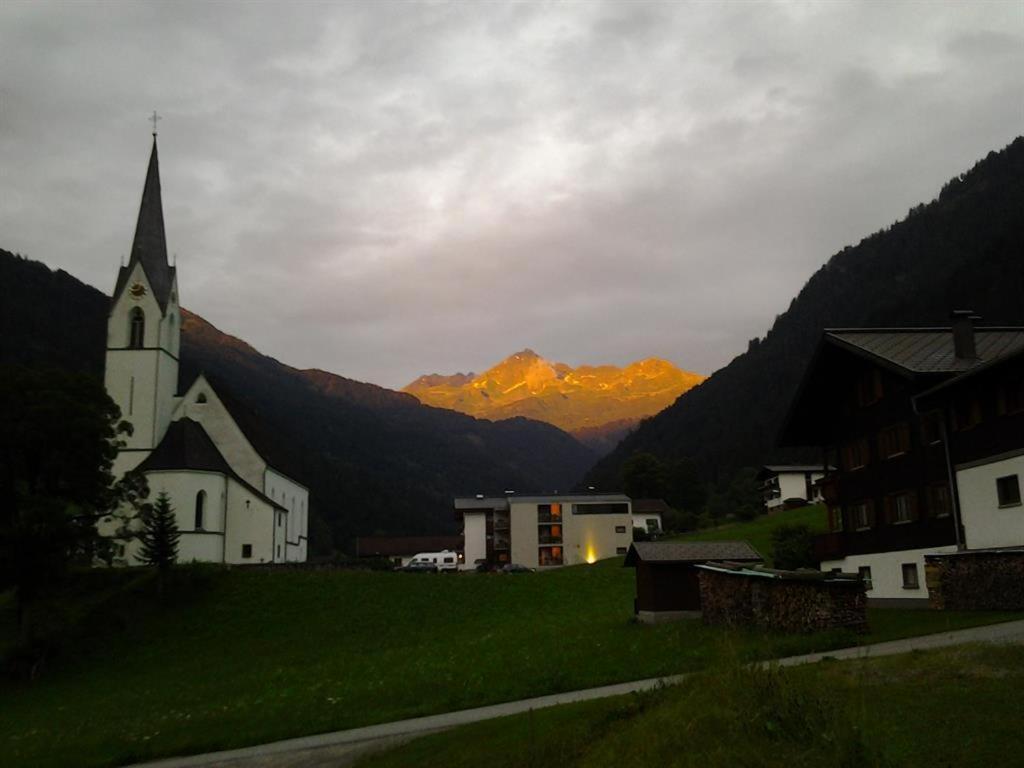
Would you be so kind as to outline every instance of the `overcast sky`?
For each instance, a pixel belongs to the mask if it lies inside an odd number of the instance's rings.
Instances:
[[[423,372],[478,371],[524,347],[572,365],[664,357],[687,369],[710,374],[763,334],[808,278],[831,254],[904,216],[910,206],[933,198],[945,181],[1024,131],[1024,2],[974,3],[423,3],[272,4],[7,2],[0,7],[0,246],[59,267],[109,294],[120,258],[129,253],[151,139],[146,115],[157,109],[168,250],[177,254],[182,304],[281,361],[398,388]]]

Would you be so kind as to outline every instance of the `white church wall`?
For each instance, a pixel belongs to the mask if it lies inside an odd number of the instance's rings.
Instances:
[[[271,505],[236,481],[229,478],[227,498],[227,528],[225,538],[225,563],[248,564],[269,563],[274,561],[275,529],[274,509]],[[251,549],[247,558],[243,549],[247,544]]]
[[[258,489],[264,486],[264,474],[267,464],[245,436],[206,378],[200,375],[181,399],[174,414],[174,420],[185,417],[200,423],[233,470],[244,480]],[[205,396],[206,403],[198,402],[201,396]]]
[[[223,562],[224,552],[225,509],[228,478],[219,473],[188,470],[184,471],[158,471],[146,473],[150,489],[149,501],[155,502],[160,492],[166,492],[174,509],[179,532],[178,562],[185,563],[194,561],[207,562]],[[196,527],[196,515],[197,497],[200,492],[205,493],[201,528]]]
[[[285,560],[289,562],[305,562],[307,555],[308,525],[308,489],[268,466],[265,473],[264,493],[287,509],[284,534],[286,538]]]

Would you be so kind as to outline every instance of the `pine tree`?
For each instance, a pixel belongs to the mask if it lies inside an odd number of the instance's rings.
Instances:
[[[140,562],[157,568],[159,576],[159,588],[162,593],[164,576],[176,560],[180,534],[177,527],[175,513],[166,492],[160,491],[154,505],[143,517],[144,527],[140,535],[141,550],[137,557]]]

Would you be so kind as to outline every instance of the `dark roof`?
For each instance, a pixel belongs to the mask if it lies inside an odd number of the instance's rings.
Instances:
[[[915,396],[914,400],[921,408],[930,408],[940,403],[946,394],[957,389],[963,383],[970,382],[985,376],[992,371],[1001,372],[1003,368],[1007,368],[1024,360],[1024,345],[1013,352],[998,358],[989,360],[959,375],[945,381]]]
[[[231,477],[261,499],[279,509],[287,511],[285,507],[266,496],[259,490],[241,478],[230,466],[200,423],[188,418],[183,418],[171,423],[159,444],[138,467],[141,472],[193,470],[215,472]]]
[[[131,253],[128,265],[120,269],[113,297],[114,302],[119,297],[134,266],[140,262],[161,309],[165,311],[174,280],[175,268],[168,263],[159,174],[157,145],[155,135],[143,191]]]
[[[634,499],[631,506],[633,514],[666,513],[671,512],[669,505],[662,499]]]
[[[951,328],[905,328],[901,329],[846,329],[826,330],[825,337],[835,343],[912,374],[933,373],[953,373],[965,371],[982,363],[1024,348],[1024,328],[978,328],[974,331],[977,359],[957,358],[954,352],[953,334]]]
[[[378,557],[412,555],[424,552],[435,552],[445,550],[461,550],[463,545],[463,538],[459,536],[414,536],[394,537],[375,536],[356,538],[356,557]]]
[[[825,329],[786,413],[776,439],[779,446],[820,445],[834,438],[831,414],[835,406],[836,371],[843,366],[843,359],[865,361],[912,382],[916,388],[923,389],[1004,356],[1014,354],[1024,347],[1024,328],[978,328],[973,331],[978,358],[970,359],[955,358],[952,328]]]
[[[761,562],[763,558],[747,541],[712,541],[702,542],[680,541],[659,541],[655,542],[633,542],[627,554],[623,565],[634,568],[638,562],[667,563],[699,563],[724,560],[734,561]]]

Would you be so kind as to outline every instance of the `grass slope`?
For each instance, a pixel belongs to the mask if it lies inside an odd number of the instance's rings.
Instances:
[[[652,627],[632,623],[633,573],[618,560],[522,576],[183,569],[165,607],[154,605],[150,578],[122,579],[123,586],[79,622],[88,630],[34,685],[0,683],[0,750],[4,766],[107,766],[163,756],[215,750],[581,688],[703,668],[727,639],[741,658],[764,658],[848,645],[859,640],[845,633],[800,637],[725,632],[689,622]],[[866,642],[1009,618],[998,614],[885,613],[871,615],[875,629]],[[12,631],[10,608],[0,603],[0,633]]]
[[[782,525],[807,525],[814,534],[826,532],[827,526],[826,511],[824,505],[811,505],[806,507],[781,511],[772,515],[762,515],[750,521],[732,523],[717,527],[688,533],[675,537],[681,540],[694,541],[746,540],[766,558],[766,562],[770,565],[773,549],[771,539],[772,531]]]
[[[701,766],[789,767],[846,766],[999,766],[1024,754],[1024,733],[1017,720],[1024,681],[1024,647],[963,646],[862,661],[828,662],[798,669],[748,670],[729,662],[672,687],[654,692],[563,706],[484,722],[429,736],[359,762],[359,768],[388,768],[414,765],[424,768],[525,768],[554,765],[569,768],[596,766]]]

